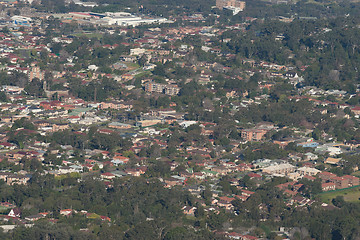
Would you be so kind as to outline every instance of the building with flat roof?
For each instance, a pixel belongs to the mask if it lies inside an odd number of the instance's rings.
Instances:
[[[263,172],[265,173],[272,174],[276,174],[287,175],[287,174],[295,171],[296,167],[288,163],[283,163],[285,164],[281,164],[267,167],[262,169]]]
[[[245,1],[233,0],[216,0],[216,7],[222,10],[223,9],[227,9],[233,11],[233,13],[234,15],[241,11],[244,11],[246,4],[246,2]]]
[[[269,130],[261,129],[243,129],[241,132],[241,136],[243,140],[250,141],[261,141],[261,140],[268,131]]]
[[[300,175],[305,176],[303,175],[314,176],[321,172],[321,171],[315,168],[307,167],[300,167],[302,168],[298,168],[297,171],[298,173],[299,171]]]

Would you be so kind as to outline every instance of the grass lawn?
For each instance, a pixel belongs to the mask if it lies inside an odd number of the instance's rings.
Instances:
[[[318,197],[320,197],[321,200],[326,203],[331,203],[331,200],[337,197],[338,196],[343,196],[345,201],[352,202],[360,202],[359,197],[360,199],[360,186],[357,187],[348,189],[340,190],[333,191],[319,194]]]
[[[129,62],[125,62],[125,64],[129,67],[127,68],[136,69],[140,67],[137,63]]]
[[[147,72],[140,72],[139,74],[135,75],[136,78],[145,77],[143,76],[148,75],[151,73]]]

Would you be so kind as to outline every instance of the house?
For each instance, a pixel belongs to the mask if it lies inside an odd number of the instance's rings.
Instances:
[[[8,202],[2,202],[1,201],[0,206],[7,208],[14,208],[17,207],[13,204]]]
[[[260,174],[259,174],[252,172],[251,172],[247,175],[251,178],[249,179],[260,179],[261,181],[262,177]]]
[[[351,109],[351,110],[355,115],[359,115],[360,113],[360,107],[358,106]]]
[[[20,208],[13,208],[8,214],[8,216],[13,217],[18,217],[18,219],[21,215],[21,211]]]
[[[106,216],[100,216],[101,220],[104,221],[111,222],[111,218],[110,218]]]
[[[25,175],[24,175],[11,174],[6,177],[6,183],[9,185],[19,184],[22,185],[26,185],[27,183],[30,179],[30,177]]]
[[[111,162],[116,166],[120,165],[125,164],[129,161],[129,158],[123,156],[117,155],[116,154],[113,158],[113,160]]]
[[[297,146],[300,146],[306,148],[315,148],[320,145],[319,144],[319,143],[311,141],[306,142],[298,143],[297,142]]]
[[[229,233],[226,235],[231,239],[241,239],[241,238],[243,235],[239,233],[233,232]]]
[[[70,216],[72,214],[73,210],[71,209],[62,209],[64,210],[60,210],[60,215],[66,216]]]
[[[313,201],[315,200],[311,200],[301,196],[296,196],[292,198],[291,201],[294,205],[294,203],[300,206],[310,205],[315,202]]]
[[[242,195],[238,196],[240,195],[235,195],[235,199],[236,198],[242,201],[245,201],[249,198],[246,196]]]
[[[318,156],[317,155],[310,152],[308,152],[304,154],[305,161],[306,160],[308,161],[313,160],[317,160],[318,158]]]
[[[298,78],[299,77],[297,73],[295,72],[288,72],[284,74],[286,76],[284,77],[291,78]]]
[[[248,197],[249,197],[255,193],[255,192],[250,191],[242,189],[241,192],[243,196]]]
[[[168,179],[164,180],[164,184],[165,183],[167,188],[170,188],[177,185],[183,185],[186,179],[184,176],[181,180],[179,176],[179,178],[175,178],[174,176]]]
[[[205,174],[204,174],[200,172],[196,172],[193,174],[194,178],[202,180],[206,178]]]
[[[245,240],[258,240],[259,238],[249,235],[244,235],[234,232],[230,232],[232,233],[228,233],[227,235],[230,239]]]
[[[16,147],[17,146],[11,143],[5,142],[2,143],[0,143],[0,147],[1,149],[5,149],[14,150]]]
[[[37,215],[33,215],[25,217],[25,220],[32,221],[33,222],[38,220],[42,218],[44,218],[44,216],[40,214],[35,214]]]
[[[130,124],[126,124],[118,122],[113,122],[108,125],[109,128],[122,129],[128,129],[132,127]]]
[[[316,179],[316,177],[306,175],[302,177],[306,179],[307,179],[311,181],[315,181]]]
[[[141,173],[139,169],[125,169],[124,171],[128,174],[133,176],[137,176],[137,177],[141,175]]]
[[[184,214],[194,216],[194,215],[196,208],[197,207],[184,206],[182,209],[184,213]]]
[[[123,171],[117,170],[110,172],[116,177],[123,177],[127,175],[127,173]]]
[[[323,162],[327,164],[338,165],[339,163],[342,159],[340,158],[335,158],[329,157]]]
[[[259,238],[249,235],[244,235],[239,239],[242,240],[258,240]]]
[[[105,179],[110,180],[116,177],[115,176],[115,175],[109,172],[105,172],[107,173],[102,173],[100,177],[104,180]]]
[[[219,197],[219,201],[216,204],[220,207],[224,207],[228,210],[232,209],[233,207],[232,203],[231,202],[236,199],[232,197],[231,198],[229,197],[223,196],[225,197]]]

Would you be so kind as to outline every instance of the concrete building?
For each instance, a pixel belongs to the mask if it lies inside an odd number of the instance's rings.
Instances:
[[[295,171],[296,167],[290,164],[286,163],[277,165],[273,166],[270,166],[263,169],[261,170],[265,173],[272,174],[277,174],[286,175],[290,173]]]
[[[148,92],[152,92],[163,93],[171,96],[178,95],[180,91],[180,88],[176,85],[167,84],[163,84],[151,82],[147,82],[145,85],[145,91]]]
[[[348,179],[349,183],[349,187],[355,186],[359,185],[359,178],[354,176],[348,175],[344,175],[343,178]]]
[[[297,171],[298,173],[299,171],[299,174],[303,176],[306,175],[310,176],[314,176],[321,172],[321,171],[315,168],[307,167],[300,167],[302,168],[298,168]]]
[[[319,173],[318,176],[322,181],[327,181],[334,177],[336,177],[336,175],[332,173],[328,172],[324,172],[326,171]]]
[[[335,183],[329,182],[327,183],[322,183],[321,188],[322,186],[322,191],[328,191],[335,190],[336,188],[336,187]]]
[[[45,74],[44,72],[39,69],[41,68],[37,66],[33,66],[29,72],[28,71],[28,76],[30,83],[34,78],[38,78],[40,81],[44,80]]]
[[[216,7],[222,10],[223,9],[228,9],[232,11],[234,15],[241,11],[243,11],[245,8],[246,3],[245,1],[233,0],[216,0]]]
[[[341,177],[334,177],[330,179],[330,182],[334,183],[336,187],[336,189],[341,189],[349,187],[349,179],[348,179]]]
[[[263,137],[268,131],[264,129],[243,129],[241,132],[241,136],[243,140],[248,141],[261,141],[261,140]]]

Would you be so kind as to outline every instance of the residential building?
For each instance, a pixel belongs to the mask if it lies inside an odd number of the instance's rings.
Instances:
[[[35,78],[39,79],[40,81],[44,80],[45,74],[43,71],[41,71],[40,67],[36,66],[33,66],[29,72],[28,73],[28,77],[30,82]]]
[[[331,182],[327,182],[329,183],[322,183],[321,188],[322,186],[322,191],[328,191],[335,190],[336,188],[336,187],[335,183]]]
[[[148,92],[152,92],[163,93],[167,95],[172,95],[170,96],[178,95],[180,91],[180,88],[176,85],[167,84],[163,84],[151,82],[147,82],[145,85],[145,91]]]
[[[261,141],[261,140],[268,131],[264,129],[243,129],[241,132],[241,136],[243,140],[250,141]]]
[[[343,175],[343,178],[348,179],[349,183],[349,187],[355,186],[359,185],[359,178],[354,176],[349,175],[345,175],[344,177]]]
[[[233,0],[216,0],[216,7],[220,9],[227,8],[239,8],[239,11],[243,11],[245,9],[245,5],[246,5],[245,1]]]
[[[264,173],[273,174],[278,174],[285,175],[287,174],[295,171],[296,167],[290,164],[286,163],[277,165],[274,166],[270,166],[262,169],[262,170]]]
[[[302,175],[314,176],[321,172],[321,171],[315,168],[305,167],[300,167],[302,168],[298,168],[297,171],[298,172]]]
[[[342,177],[332,177],[330,180],[330,182],[334,183],[336,187],[336,189],[341,189],[349,187],[349,179]]]

